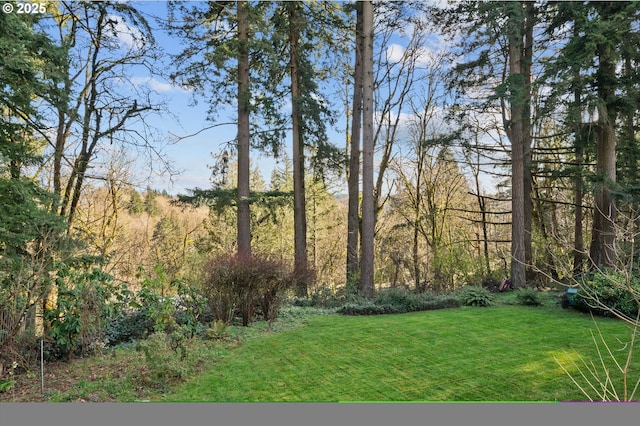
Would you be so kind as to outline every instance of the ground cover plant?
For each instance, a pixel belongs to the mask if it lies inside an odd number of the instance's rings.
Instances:
[[[360,300],[348,301],[336,311],[345,315],[369,315],[392,314],[459,307],[462,304],[459,296],[455,294],[448,294],[438,295],[427,292],[413,292],[400,288],[391,288],[378,291],[372,300],[361,298]]]

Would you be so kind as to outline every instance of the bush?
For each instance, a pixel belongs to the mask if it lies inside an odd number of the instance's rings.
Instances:
[[[484,288],[477,286],[465,286],[459,291],[458,296],[461,303],[466,306],[485,307],[492,305],[493,301],[490,292]]]
[[[326,287],[322,287],[312,292],[310,298],[311,306],[326,308],[334,308],[340,306],[344,303],[344,299],[340,293],[335,293],[330,289]]]
[[[460,303],[457,297],[450,295],[437,296],[430,293],[414,293],[398,288],[391,288],[379,292],[373,301],[362,301],[358,303],[347,303],[337,312],[346,315],[366,315],[393,314],[449,308],[459,307]]]
[[[88,354],[103,346],[106,325],[109,321],[109,317],[123,308],[127,304],[130,293],[124,284],[117,285],[113,281],[113,277],[96,268],[90,271],[61,264],[58,268],[58,275],[56,279],[56,287],[57,293],[53,303],[44,313],[47,333],[45,337],[46,346],[45,351],[48,359],[71,358],[73,354]]]
[[[138,349],[144,353],[146,364],[151,374],[154,379],[172,379],[185,377],[188,372],[187,365],[183,362],[186,357],[186,351],[184,346],[176,345],[172,342],[172,337],[163,332],[159,332],[153,334],[138,344]]]
[[[109,346],[114,346],[123,343],[131,342],[137,340],[143,339],[154,332],[155,320],[149,314],[148,308],[130,311],[124,311],[118,316],[111,320],[105,329],[105,343]]]
[[[396,307],[389,305],[377,305],[372,302],[367,303],[355,304],[350,303],[346,304],[336,312],[346,315],[371,315],[390,314],[399,313]]]
[[[213,259],[205,265],[205,280],[202,290],[215,320],[221,320],[227,323],[231,323],[236,314],[241,315],[243,325],[247,326],[252,322],[259,311],[265,320],[271,321],[276,318],[281,303],[286,290],[292,286],[294,279],[283,263],[271,260],[255,254],[251,259],[246,260],[240,259],[235,256],[224,256]]]
[[[411,311],[420,300],[424,299],[424,295],[429,293],[415,294],[401,288],[393,287],[392,288],[384,289],[378,292],[375,298],[374,303],[381,306],[388,305],[395,306],[406,311],[406,312]]]
[[[212,322],[205,332],[207,338],[213,340],[225,340],[228,336],[227,325],[221,320],[217,320]]]
[[[516,291],[516,300],[519,304],[529,306],[540,306],[543,304],[541,300],[540,295],[537,291],[529,288],[521,288]]]
[[[154,269],[154,276],[145,276],[141,283],[141,289],[135,296],[134,300],[128,304],[129,308],[113,313],[106,325],[104,335],[106,344],[110,346],[142,339],[156,332],[165,332],[170,333],[181,325],[191,337],[204,332],[206,320],[205,316],[206,300],[191,286],[180,280],[169,281],[163,271],[162,267],[158,266]],[[143,278],[144,271],[139,269],[139,277]]]
[[[638,305],[634,298],[640,298],[640,278],[636,275],[632,276],[629,283],[631,290],[627,286],[627,280],[624,274],[611,270],[603,270],[602,272],[586,274],[582,277],[578,291],[573,297],[575,304],[575,308],[584,312],[591,312],[596,315],[607,316],[615,316],[614,311],[629,318],[635,319],[638,314]]]

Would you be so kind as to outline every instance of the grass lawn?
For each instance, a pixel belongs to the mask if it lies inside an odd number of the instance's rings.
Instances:
[[[570,401],[587,399],[556,362],[556,357],[571,371],[578,373],[571,361],[578,361],[580,356],[601,364],[590,331],[596,328],[588,315],[552,307],[496,306],[488,308],[461,308],[397,315],[354,317],[336,315],[314,316],[303,326],[293,330],[252,339],[213,365],[212,369],[185,383],[163,397],[161,401],[254,402],[473,401]],[[630,340],[630,329],[620,321],[600,318],[597,323],[621,363],[628,352],[623,345]],[[640,362],[634,360],[631,371],[631,389],[640,375]],[[615,384],[621,382],[619,374],[612,377]]]

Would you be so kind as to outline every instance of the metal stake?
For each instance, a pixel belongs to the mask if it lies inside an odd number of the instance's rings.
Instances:
[[[41,342],[41,349],[40,353],[41,357],[41,391],[43,398],[44,396],[44,369],[43,350],[43,344],[44,340],[42,337]]]

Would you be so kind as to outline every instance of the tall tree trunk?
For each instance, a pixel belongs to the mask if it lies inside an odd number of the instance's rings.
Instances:
[[[533,31],[535,20],[535,4],[531,1],[523,1],[524,13],[524,44],[523,55],[521,66],[524,83],[522,126],[524,174],[523,178],[524,230],[525,265],[527,281],[533,280],[533,259],[532,240],[533,218],[532,185],[533,185],[532,168],[532,156],[531,152],[532,138],[531,109],[531,92],[533,49]]]
[[[374,146],[373,117],[373,8],[371,0],[364,0],[362,4],[363,24],[363,57],[362,61],[363,71],[363,182],[362,189],[363,193],[362,202],[362,247],[360,292],[367,297],[373,296],[374,290],[374,245],[375,223],[374,188],[373,164]]]
[[[576,162],[580,169],[576,174],[574,183],[575,187],[574,198],[575,209],[574,216],[574,245],[573,268],[573,274],[576,275],[583,272],[584,262],[584,252],[585,250],[583,238],[583,199],[584,191],[583,187],[584,183],[581,169],[583,166],[583,151],[582,130],[576,131],[576,143],[575,150]],[[579,102],[579,93],[577,96]],[[577,127],[581,129],[582,125]]]
[[[418,213],[414,218],[413,234],[412,247],[412,257],[414,277],[415,289],[420,292],[425,290],[422,284],[421,276],[420,272],[419,251],[419,236]],[[415,211],[419,213],[419,204]]]
[[[525,110],[525,78],[522,71],[523,45],[523,38],[522,34],[523,26],[523,17],[522,3],[513,3],[513,12],[508,19],[510,96],[511,112],[511,118],[506,130],[511,143],[512,179],[512,225],[511,258],[511,279],[514,287],[526,287],[526,267],[525,186],[524,182],[525,176],[525,145],[523,118]]]
[[[356,55],[354,74],[354,83],[353,106],[348,175],[348,220],[346,272],[347,285],[355,287],[359,277],[359,183],[360,149],[362,109],[362,88],[363,84],[362,61],[363,44],[362,21],[362,5],[359,1],[356,5],[357,10],[356,37]]]
[[[617,116],[614,105],[616,98],[615,90],[616,80],[616,52],[609,42],[605,41],[598,46],[598,55],[599,63],[597,73],[598,95],[600,99],[598,106],[598,123],[596,135],[596,169],[600,182],[596,185],[595,196],[595,206],[590,254],[591,260],[595,266],[615,266],[615,230],[616,206],[610,187],[616,180],[616,129],[615,124]]]
[[[290,76],[291,80],[292,111],[293,179],[294,201],[294,265],[296,281],[297,296],[306,297],[308,292],[305,274],[308,266],[306,209],[305,194],[305,165],[304,144],[300,108],[300,79],[298,63],[298,52],[300,25],[299,3],[290,1],[287,5],[289,21]]]
[[[107,14],[105,9],[100,8],[100,12],[96,26],[95,40],[98,40],[94,44],[88,71],[91,77],[88,86],[88,97],[85,102],[84,113],[82,123],[81,150],[76,160],[69,180],[66,187],[63,204],[61,208],[61,216],[67,216],[67,232],[70,233],[72,229],[75,214],[84,182],[85,175],[99,138],[98,134],[100,127],[101,116],[97,111],[96,107],[98,98],[97,80],[100,73],[98,69],[98,59],[101,46],[100,41],[102,37],[103,26],[102,24]],[[90,142],[90,134],[93,129],[94,135]],[[95,122],[92,130],[92,117],[95,117]]]
[[[238,129],[237,133],[238,155],[237,188],[237,222],[238,258],[249,259],[251,255],[250,210],[250,180],[249,109],[250,94],[249,81],[248,23],[247,1],[239,0],[237,4],[238,34],[239,45],[238,70]]]
[[[574,181],[574,203],[575,207],[574,216],[574,243],[573,272],[574,276],[583,273],[585,252],[583,232],[583,226],[584,214],[583,207],[584,185],[583,172],[584,164],[584,148],[586,144],[585,126],[582,122],[582,110],[581,93],[580,89],[576,87],[574,91],[574,108],[578,113],[574,120],[576,120],[574,133],[575,159],[578,169]],[[579,37],[579,27],[574,25],[574,37]],[[575,81],[579,81],[580,75],[578,70],[574,74]]]

